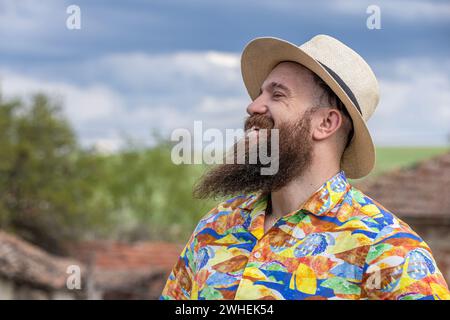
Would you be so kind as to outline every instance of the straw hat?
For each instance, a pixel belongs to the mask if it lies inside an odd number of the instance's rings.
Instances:
[[[299,46],[284,40],[271,37],[257,38],[248,43],[242,54],[241,61],[241,69],[244,82],[252,101],[258,97],[262,84],[274,67],[281,62],[287,61],[296,62],[306,67],[319,76],[336,94],[346,107],[353,121],[354,133],[352,140],[344,152],[341,162],[341,167],[345,172],[347,177],[355,179],[364,177],[373,169],[375,162],[375,148],[366,123],[375,110],[379,100],[379,90],[377,80],[372,70],[360,55],[336,39],[326,35],[317,35],[310,40]]]

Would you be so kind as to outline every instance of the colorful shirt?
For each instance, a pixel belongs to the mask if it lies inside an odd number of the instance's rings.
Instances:
[[[168,279],[160,299],[387,299],[450,299],[450,293],[443,277],[437,267],[429,247],[410,227],[379,204],[349,184],[344,173],[340,172],[322,185],[305,203],[301,208],[282,217],[264,234],[265,211],[268,201],[268,195],[254,194],[238,196],[221,203],[202,218],[181,254]]]

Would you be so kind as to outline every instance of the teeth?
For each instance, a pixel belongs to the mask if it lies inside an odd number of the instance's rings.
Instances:
[[[245,132],[248,134],[252,134],[257,132],[261,129],[259,127],[255,126],[252,127]]]

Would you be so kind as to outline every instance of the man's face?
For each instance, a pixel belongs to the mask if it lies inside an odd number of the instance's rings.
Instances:
[[[260,95],[248,106],[247,111],[250,116],[261,114],[266,116],[272,119],[274,123],[274,128],[279,128],[282,123],[292,123],[300,120],[304,113],[313,106],[315,85],[311,72],[301,65],[291,62],[282,62],[276,66],[268,76],[262,85]]]
[[[219,165],[208,171],[197,186],[195,192],[197,197],[225,196],[243,193],[260,192],[270,192],[278,190],[309,169],[312,160],[313,148],[311,132],[312,106],[314,85],[313,78],[309,71],[300,66],[293,63],[281,63],[271,72],[263,84],[261,93],[247,108],[249,115],[245,122],[244,127],[247,133],[258,138],[247,145],[245,152],[245,160],[249,158],[252,143],[272,143],[270,129],[278,129],[279,137],[277,141],[279,153],[278,162],[278,171],[272,175],[261,175],[261,168],[265,167],[261,163],[253,164],[249,163],[241,164],[225,164]],[[260,140],[259,133],[249,129],[269,129],[269,138]],[[242,139],[232,148],[236,150],[237,145],[242,143]],[[271,150],[273,146],[268,146],[267,150]]]

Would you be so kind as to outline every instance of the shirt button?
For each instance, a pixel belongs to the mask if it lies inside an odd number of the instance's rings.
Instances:
[[[254,255],[255,258],[259,259],[261,257],[261,253],[259,252],[255,252]]]

